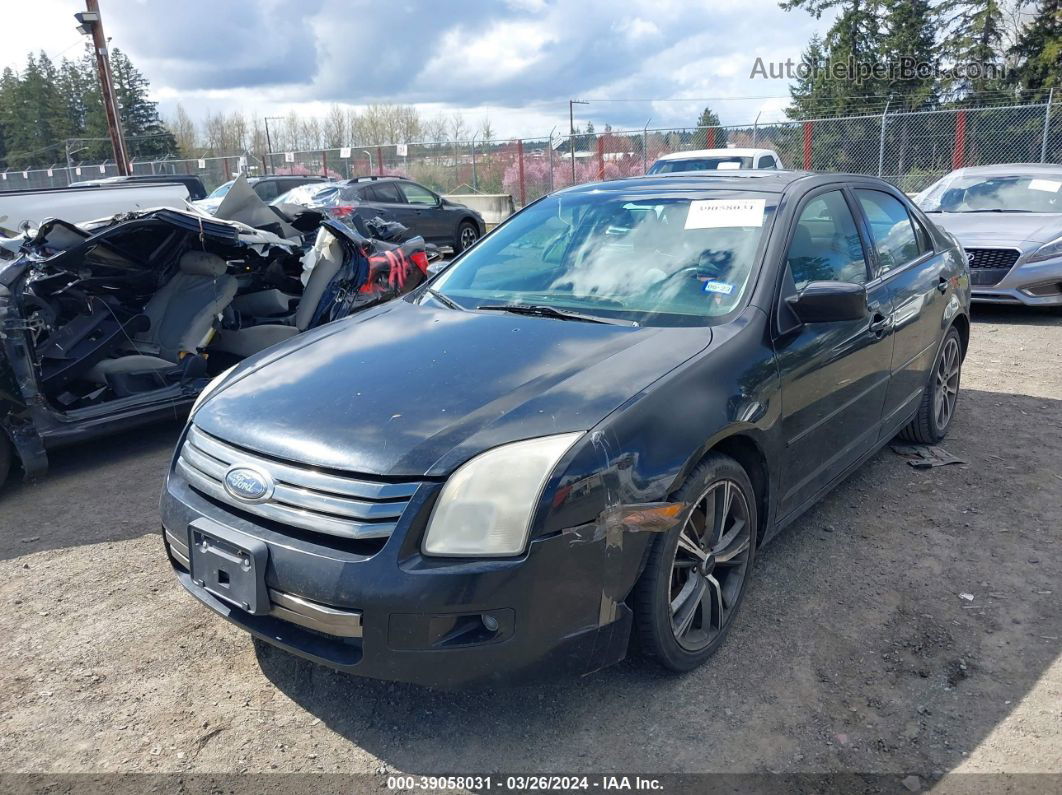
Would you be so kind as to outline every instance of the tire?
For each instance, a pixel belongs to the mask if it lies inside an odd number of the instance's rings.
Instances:
[[[0,433],[0,489],[2,489],[6,481],[10,471],[13,455],[13,451],[11,445],[1,430]]]
[[[753,487],[745,470],[734,459],[719,453],[709,453],[690,475],[672,500],[694,504],[685,521],[655,539],[644,571],[633,593],[635,639],[641,651],[671,671],[686,672],[704,663],[723,643],[743,600],[753,565],[758,527],[757,503]],[[710,525],[704,520],[711,512],[715,517]],[[725,511],[722,523],[718,515]]]
[[[903,440],[924,444],[936,444],[946,437],[954,416],[958,401],[962,359],[962,344],[958,331],[952,327],[945,336],[930,374],[929,382],[915,417],[899,434]]]
[[[472,221],[463,221],[458,227],[454,247],[454,253],[459,254],[466,250],[478,240],[480,236],[478,227]]]

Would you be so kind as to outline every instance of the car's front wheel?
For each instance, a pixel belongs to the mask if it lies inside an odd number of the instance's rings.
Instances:
[[[734,459],[719,453],[709,453],[672,499],[690,505],[685,520],[655,541],[645,570],[634,592],[635,627],[640,648],[672,671],[688,671],[706,661],[722,643],[742,603],[754,560],[758,523],[755,494],[747,473]]]
[[[463,252],[474,244],[479,239],[479,231],[476,225],[469,221],[463,221],[458,228],[454,254]]]
[[[945,336],[930,376],[930,380],[915,418],[899,433],[903,439],[924,444],[936,444],[945,437],[954,418],[958,400],[962,360],[962,343],[958,332],[953,326]]]

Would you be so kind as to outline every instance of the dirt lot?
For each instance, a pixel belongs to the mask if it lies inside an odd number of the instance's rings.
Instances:
[[[918,472],[887,448],[765,550],[742,616],[721,653],[705,667],[684,677],[669,677],[636,660],[581,680],[496,692],[445,693],[350,678],[253,645],[249,638],[184,595],[168,569],[158,534],[157,493],[177,427],[163,427],[59,455],[51,477],[37,485],[12,487],[0,501],[0,765],[4,772],[142,772],[339,771],[371,774],[381,785],[389,772],[787,772],[848,770],[921,775],[924,782],[950,771],[1062,772],[1062,313],[979,310],[956,424],[944,447],[969,463]]]

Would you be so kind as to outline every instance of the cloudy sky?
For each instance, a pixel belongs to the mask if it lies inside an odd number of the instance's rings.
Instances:
[[[219,109],[278,116],[294,109],[301,114],[323,114],[331,103],[358,105],[373,102],[413,103],[427,114],[461,112],[473,128],[488,116],[497,135],[544,135],[567,127],[568,98],[595,100],[576,109],[576,122],[619,128],[663,127],[692,124],[705,104],[711,105],[727,124],[751,122],[761,112],[763,120],[778,117],[786,104],[787,82],[749,77],[757,55],[770,62],[797,59],[811,34],[829,24],[800,12],[782,12],[775,0],[745,0],[741,3],[687,0],[237,0],[100,0],[107,34],[148,77],[165,116],[180,102],[194,118]],[[81,0],[39,0],[18,4],[10,1],[4,15],[9,36],[0,60],[17,67],[28,51],[43,50],[54,58],[79,55],[82,42],[71,14],[84,8]]]

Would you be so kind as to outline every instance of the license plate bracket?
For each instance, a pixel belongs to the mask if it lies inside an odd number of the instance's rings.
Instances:
[[[264,542],[214,522],[200,519],[188,526],[190,572],[193,582],[214,596],[254,615],[263,615],[270,613],[270,603],[265,582],[265,572],[268,559],[268,547]]]

